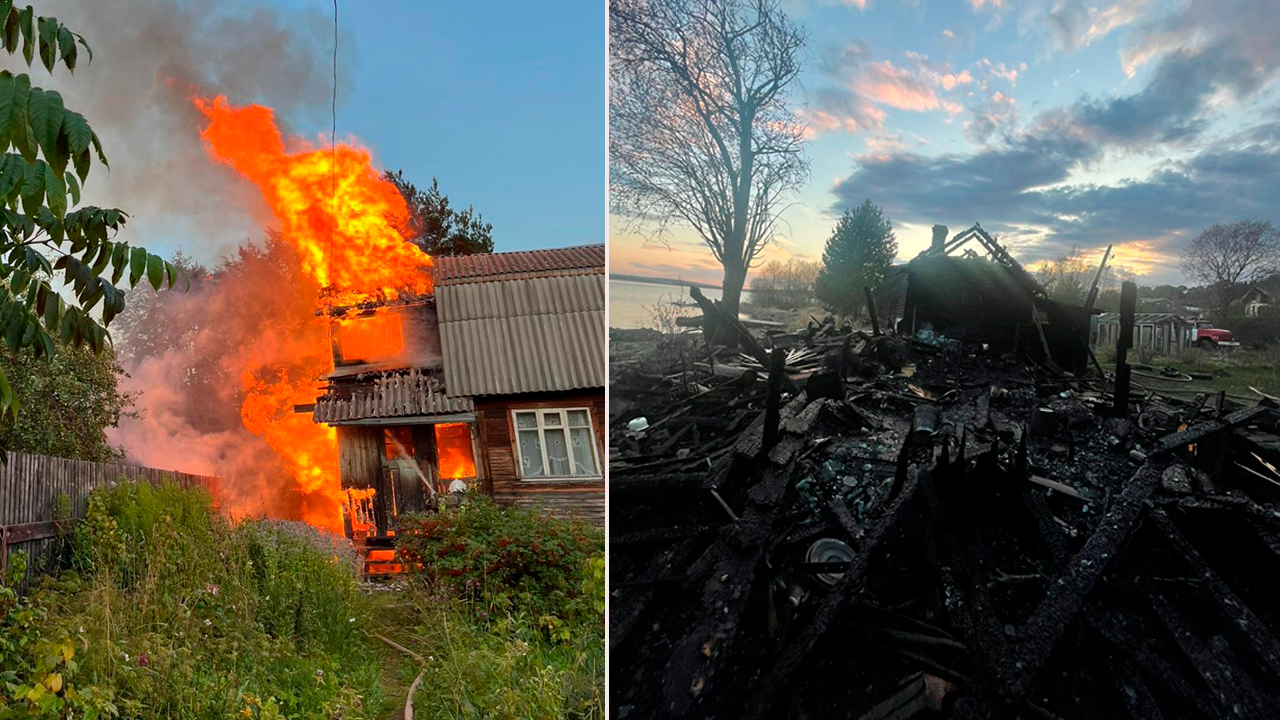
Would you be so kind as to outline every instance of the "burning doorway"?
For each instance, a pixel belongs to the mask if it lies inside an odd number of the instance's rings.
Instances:
[[[480,481],[476,463],[476,434],[473,422],[451,418],[449,422],[426,422],[415,424],[340,426],[338,433],[342,486],[348,499],[344,512],[344,528],[348,536],[358,540],[385,540],[394,536],[395,521],[400,515],[427,510],[437,497],[469,488]]]

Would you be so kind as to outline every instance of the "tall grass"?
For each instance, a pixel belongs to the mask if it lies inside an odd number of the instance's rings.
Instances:
[[[371,613],[358,588],[350,549],[310,528],[295,523],[251,522],[233,524],[215,512],[204,490],[124,483],[91,495],[88,512],[71,537],[69,569],[46,582],[22,605],[44,618],[38,626],[25,629],[26,649],[5,659],[15,668],[0,676],[0,717],[65,718],[70,717],[189,718],[376,717],[384,705],[375,654],[363,632]]]

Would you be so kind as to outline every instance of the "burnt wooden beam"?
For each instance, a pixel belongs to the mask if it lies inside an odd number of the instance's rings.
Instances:
[[[704,326],[712,335],[725,334],[764,367],[769,367],[769,360],[765,350],[738,319],[725,311],[719,303],[706,297],[697,286],[691,286],[690,295],[699,305],[707,319]]]
[[[1059,639],[1077,615],[1095,584],[1112,563],[1121,545],[1128,537],[1147,500],[1159,484],[1167,462],[1161,459],[1150,459],[1125,483],[1119,495],[1083,548],[1071,558],[1064,573],[1053,583],[1035,612],[1016,633],[1020,640],[1020,667],[1015,675],[1004,679],[1002,691],[1011,699],[1021,699],[1043,666]]]
[[[877,336],[881,335],[881,331],[873,294],[870,285],[863,288],[870,317],[872,323],[873,335]]]
[[[1103,587],[1086,605],[1082,612],[1083,617],[1093,631],[1113,646],[1115,650],[1122,652],[1151,676],[1159,679],[1165,690],[1175,697],[1177,703],[1192,711],[1196,717],[1213,718],[1220,714],[1208,702],[1203,691],[1190,683],[1184,675],[1166,656],[1163,649],[1153,647],[1150,637],[1143,633],[1131,631],[1112,608],[1117,607],[1131,607],[1135,601],[1130,593],[1122,593],[1110,587]]]
[[[671,568],[684,566],[702,546],[691,539],[678,544],[671,552],[666,562],[652,564],[648,570],[632,581],[634,588],[619,593],[622,584],[610,581],[610,595],[614,598],[610,605],[609,637],[610,649],[616,652],[645,614],[658,591],[657,585],[670,576]]]
[[[1166,512],[1156,508],[1150,514],[1155,526],[1161,531],[1177,553],[1189,565],[1191,576],[1201,579],[1209,593],[1209,604],[1214,606],[1221,618],[1220,625],[1227,629],[1223,635],[1230,635],[1234,642],[1250,647],[1266,664],[1275,675],[1280,680],[1280,644],[1250,609],[1214,571],[1191,543],[1181,532]]]
[[[1270,408],[1254,407],[1236,411],[1223,418],[1199,423],[1185,430],[1165,437],[1147,457],[1146,463],[1124,485],[1120,493],[1082,549],[1072,557],[1064,574],[1055,581],[1033,615],[1017,633],[1022,639],[1020,672],[1005,681],[1003,689],[1011,698],[1021,698],[1045,662],[1061,635],[1078,613],[1085,599],[1115,558],[1121,545],[1128,537],[1147,500],[1159,485],[1163,473],[1169,463],[1167,456],[1174,450],[1229,430],[1269,412]]]
[[[1198,637],[1178,611],[1160,591],[1151,586],[1151,582],[1137,582],[1137,588],[1167,631],[1173,638],[1199,676],[1205,679],[1210,691],[1230,718],[1277,718],[1280,709],[1266,690],[1258,687],[1249,676],[1239,671],[1232,653]]]
[[[1262,417],[1276,410],[1265,406],[1258,405],[1241,409],[1227,414],[1220,418],[1201,421],[1191,426],[1186,430],[1165,436],[1152,451],[1150,455],[1163,454],[1204,440],[1217,433],[1224,432]]]
[[[1164,715],[1160,710],[1153,693],[1131,661],[1114,651],[1101,653],[1108,674],[1115,684],[1118,696],[1131,717],[1146,720],[1164,720]]]
[[[770,359],[765,413],[763,445],[765,449],[771,448],[777,441],[779,430],[782,383],[786,352],[780,348],[775,348]]]
[[[747,703],[742,716],[746,720],[775,717],[772,711],[791,685],[792,676],[836,618],[845,608],[848,596],[861,581],[871,557],[881,541],[898,522],[903,511],[909,506],[918,486],[918,474],[912,471],[908,476],[878,522],[870,528],[859,547],[856,557],[835,586],[824,598],[812,617],[791,643],[787,646],[761,681]]]
[[[777,534],[775,507],[790,485],[794,468],[771,466],[762,479],[747,491],[748,503],[740,520],[729,525],[686,573],[686,586],[700,589],[696,601],[697,615],[687,631],[675,642],[663,673],[661,690],[663,711],[673,718],[694,714],[702,699],[715,693],[720,685],[729,682],[728,660],[733,657],[741,619],[765,551]]]

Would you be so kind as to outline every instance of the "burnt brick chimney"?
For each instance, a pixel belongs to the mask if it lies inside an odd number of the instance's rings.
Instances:
[[[940,252],[945,245],[948,233],[948,229],[946,225],[935,224],[932,229],[933,233],[931,249]]]

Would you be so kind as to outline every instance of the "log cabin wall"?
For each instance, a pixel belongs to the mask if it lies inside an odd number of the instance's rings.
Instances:
[[[603,527],[605,514],[604,478],[564,480],[522,480],[519,473],[515,435],[511,412],[520,409],[584,407],[590,410],[596,448],[596,462],[602,474],[605,465],[604,410],[604,394],[602,390],[558,392],[476,398],[475,402],[481,442],[481,458],[485,471],[487,489],[499,504],[548,510],[554,514],[581,518]]]
[[[341,486],[344,490],[353,488],[362,489],[377,487],[377,482],[380,475],[380,457],[382,450],[382,427],[348,426],[337,426],[338,446]]]

